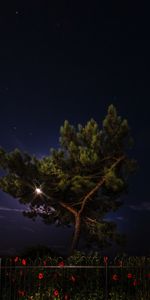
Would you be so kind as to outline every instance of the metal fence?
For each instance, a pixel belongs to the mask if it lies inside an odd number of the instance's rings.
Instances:
[[[20,299],[45,300],[51,299],[70,300],[78,299],[87,300],[121,300],[133,299],[136,300],[150,300],[150,266],[111,266],[107,265],[101,266],[92,266],[82,265],[78,266],[68,265],[61,266],[55,265],[20,265],[13,265],[8,261],[2,264],[2,259],[0,259],[0,288],[1,294],[0,299],[5,300],[16,300]],[[80,294],[83,289],[82,295]],[[68,299],[65,295],[68,295]]]

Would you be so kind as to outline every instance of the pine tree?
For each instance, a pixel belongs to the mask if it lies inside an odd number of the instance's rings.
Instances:
[[[28,210],[23,212],[24,216],[34,219],[39,215],[46,224],[50,224],[57,223],[57,226],[69,226],[71,223],[75,225],[74,233],[70,250],[71,255],[77,248],[81,234],[86,240],[88,245],[93,245],[95,242],[101,249],[105,247],[110,246],[112,241],[119,243],[124,243],[124,236],[118,233],[115,222],[103,221],[106,213],[117,210],[123,203],[121,199],[122,195],[127,192],[129,174],[136,170],[136,164],[135,160],[129,158],[129,153],[128,149],[132,146],[132,140],[127,120],[117,115],[116,107],[110,105],[106,116],[103,122],[101,131],[96,121],[92,119],[84,126],[79,124],[77,129],[66,120],[60,130],[60,149],[51,149],[49,156],[39,159],[26,153],[21,152],[17,149],[9,153],[0,148],[0,167],[5,173],[0,179],[0,189],[18,199],[20,203],[27,204]]]

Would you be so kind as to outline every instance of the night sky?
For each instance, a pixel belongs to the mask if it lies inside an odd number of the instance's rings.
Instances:
[[[130,179],[129,195],[124,197],[124,205],[115,213],[108,214],[106,218],[116,221],[120,231],[127,234],[128,242],[126,250],[130,255],[150,255],[150,214],[149,181],[150,143],[149,132],[150,94],[150,71],[149,56],[150,50],[149,19],[146,7],[123,7],[117,5],[96,4],[96,1],[78,5],[76,1],[22,1],[15,5],[5,2],[6,7],[1,4],[0,15],[0,146],[9,151],[17,148],[35,155],[39,158],[48,154],[51,147],[58,147],[59,130],[65,119],[75,126],[79,123],[84,125],[90,118],[94,118],[100,126],[107,112],[108,105],[113,103],[121,116],[128,119],[135,142],[131,155],[138,161],[139,169]],[[55,225],[45,226],[39,218],[35,222],[22,216],[21,211],[26,208],[15,199],[0,191],[0,254],[14,254],[28,246],[42,244],[64,251],[70,245],[73,229],[56,228]],[[115,253],[115,247],[111,253]]]

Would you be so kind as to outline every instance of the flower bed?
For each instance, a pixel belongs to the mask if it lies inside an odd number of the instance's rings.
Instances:
[[[141,300],[150,299],[150,293],[149,286],[150,274],[148,271],[148,266],[150,262],[150,258],[140,258],[134,257],[130,258],[121,258],[117,257],[113,262],[109,261],[108,257],[99,257],[97,253],[93,256],[88,256],[80,255],[80,252],[76,252],[76,255],[63,260],[61,256],[53,259],[47,256],[42,259],[39,258],[34,262],[27,258],[21,258],[17,257],[6,260],[4,264],[2,261],[2,283],[2,300],[16,299],[36,300],[40,299],[41,300],[72,300],[87,299],[91,300],[104,299],[115,300],[124,300],[137,298]]]

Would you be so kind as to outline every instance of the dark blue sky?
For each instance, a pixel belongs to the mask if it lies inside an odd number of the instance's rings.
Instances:
[[[149,133],[150,90],[149,81],[149,47],[148,18],[145,10],[140,7],[133,8],[107,7],[103,4],[99,5],[92,4],[78,7],[77,5],[58,3],[50,6],[45,2],[36,1],[29,5],[24,0],[21,5],[2,6],[0,17],[0,36],[1,40],[0,57],[0,145],[8,151],[18,148],[36,155],[40,157],[48,154],[50,147],[58,147],[59,129],[66,118],[75,126],[79,123],[84,124],[92,117],[101,125],[109,104],[114,103],[120,115],[128,119],[135,142],[131,155],[138,160],[140,170],[130,179],[130,186],[129,195],[124,198],[124,206],[115,213],[105,216],[116,221],[120,230],[128,235],[128,250],[132,254],[150,254],[150,242],[148,238],[150,234],[149,165],[149,152],[150,148]],[[0,191],[0,232],[1,236],[0,253],[12,253],[23,248],[27,245],[42,243],[47,245],[64,247],[70,243],[72,229],[61,229],[44,225],[38,219],[35,224],[29,219],[23,217],[20,210],[24,208],[17,201]]]

